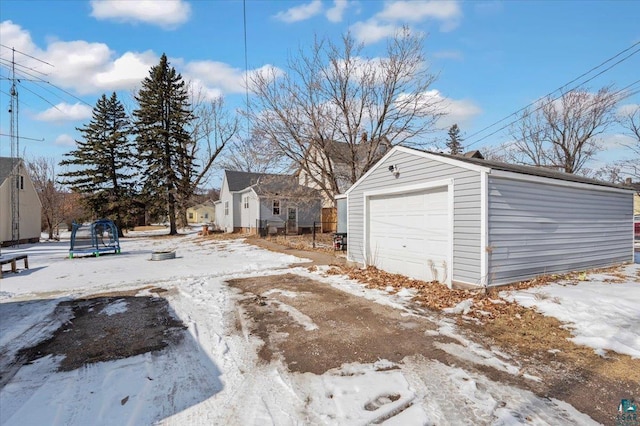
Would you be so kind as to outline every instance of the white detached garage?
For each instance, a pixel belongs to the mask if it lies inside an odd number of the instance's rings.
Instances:
[[[633,190],[576,176],[533,167],[511,165],[481,159],[426,152],[402,147],[395,147],[346,192],[347,208],[348,258],[352,261],[427,281],[437,280],[448,285],[485,286],[499,285],[532,278],[539,275],[613,265],[633,260]]]

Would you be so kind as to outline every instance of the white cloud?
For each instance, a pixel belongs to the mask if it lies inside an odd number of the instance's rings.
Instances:
[[[194,99],[213,100],[223,96],[223,92],[218,88],[214,88],[208,87],[206,83],[201,80],[197,78],[193,78],[189,80],[190,85],[189,90],[194,95]]]
[[[603,134],[600,138],[599,142],[601,150],[620,150],[618,149],[626,150],[630,146],[634,145],[636,139],[631,137],[631,136],[619,133],[612,134]]]
[[[158,55],[151,51],[141,52],[125,52],[118,56],[104,43],[90,43],[82,40],[70,41],[53,41],[44,48],[36,46],[28,32],[10,21],[0,22],[0,39],[4,45],[13,46],[20,51],[54,65],[50,67],[29,58],[21,57],[21,64],[48,73],[45,79],[53,84],[81,95],[94,94],[115,91],[136,89],[142,80],[149,75],[150,68],[158,63]],[[180,58],[170,58],[171,65],[182,73],[186,80],[195,80],[206,89],[207,96],[216,97],[223,93],[243,93],[245,89],[245,73],[243,69],[233,67],[225,63],[213,61],[202,61],[186,62]],[[277,75],[282,75],[282,70],[266,65],[260,69],[249,71],[250,74],[259,70],[273,68]],[[2,46],[1,50],[3,57],[10,53]]]
[[[438,104],[438,106],[446,115],[438,120],[438,125],[443,128],[447,128],[454,124],[458,124],[462,128],[469,124],[472,119],[482,113],[482,109],[470,100],[464,99],[458,100],[445,97],[439,91],[434,89],[424,93],[423,95],[427,104]]]
[[[445,127],[449,127],[456,123],[460,126],[464,126],[470,123],[472,119],[482,113],[482,109],[471,100],[465,99],[456,100],[454,99],[444,98],[444,105],[447,115],[440,120],[439,124]]]
[[[341,22],[345,11],[348,5],[347,0],[334,0],[334,6],[326,11],[325,15],[329,21],[334,22]]]
[[[390,24],[383,24],[374,19],[369,19],[371,20],[357,22],[352,25],[350,29],[356,39],[357,40],[365,44],[373,44],[385,38],[395,35],[400,28],[400,25]]]
[[[616,114],[619,117],[623,117],[628,116],[637,111],[640,109],[640,104],[627,104],[621,106],[617,109]]]
[[[185,65],[184,74],[192,79],[196,79],[200,80],[205,84],[217,86],[222,88],[226,91],[234,93],[240,93],[245,90],[244,79],[244,71],[239,68],[235,68],[225,63],[214,61],[193,61]]]
[[[158,63],[159,59],[153,52],[149,51],[143,53],[127,52],[108,65],[104,71],[96,73],[92,79],[94,86],[108,90],[130,89],[139,85],[142,80],[149,75],[150,68]]]
[[[195,61],[185,64],[185,76],[191,80],[196,81],[208,90],[215,88],[221,93],[245,93],[245,71],[239,68],[235,68],[225,63],[213,61]],[[282,70],[268,64],[253,70],[249,70],[249,81],[255,73],[268,73],[269,77],[276,78],[283,74]]]
[[[357,22],[350,27],[358,41],[367,44],[373,43],[395,34],[398,29],[407,24],[421,22],[429,19],[441,22],[440,31],[447,32],[456,28],[459,24],[462,14],[458,1],[408,1],[403,0],[386,2],[383,10],[366,21]]]
[[[164,28],[174,28],[184,23],[189,19],[191,12],[191,8],[189,4],[181,0],[138,0],[134,1],[114,0],[92,0],[91,3],[92,10],[91,15],[97,19],[113,19],[117,21],[128,22],[142,22],[160,26]]]
[[[42,121],[60,122],[63,121],[77,121],[91,117],[92,113],[92,108],[84,104],[79,103],[69,104],[63,102],[56,105],[36,115],[35,119]]]
[[[66,134],[61,134],[54,141],[55,145],[64,146],[75,146],[75,141],[70,135]]]
[[[313,0],[309,3],[293,7],[284,11],[277,13],[274,17],[277,19],[287,23],[292,23],[300,21],[306,20],[322,12],[322,0]]]
[[[387,3],[382,11],[375,16],[379,19],[389,21],[419,22],[427,18],[432,18],[443,21],[460,18],[461,12],[458,2],[452,1],[397,1]]]

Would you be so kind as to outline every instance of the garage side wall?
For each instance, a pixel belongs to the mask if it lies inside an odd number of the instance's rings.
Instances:
[[[561,186],[489,176],[488,187],[489,192],[488,235],[489,269],[488,285],[500,285],[533,278],[547,273],[561,273],[611,265],[632,260],[633,244],[631,235],[632,211],[632,194],[594,189]]]
[[[479,285],[480,278],[481,188],[479,172],[447,164],[404,152],[395,152],[355,187],[351,188],[348,197],[348,252],[349,260],[360,263],[365,262],[364,237],[364,210],[364,193],[371,191],[399,188],[447,179],[453,179],[454,195],[453,220],[453,270],[452,281]],[[400,172],[397,180],[388,168],[392,165],[396,165]]]

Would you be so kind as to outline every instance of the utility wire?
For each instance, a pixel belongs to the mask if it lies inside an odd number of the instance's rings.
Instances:
[[[50,67],[55,67],[55,66],[47,62],[36,57],[30,55],[26,53],[20,51],[16,49],[0,43],[0,46],[4,47],[4,48],[12,50],[14,52],[30,58],[47,65],[52,66]]]
[[[635,95],[636,94],[640,93],[640,85],[637,90],[627,90],[640,83],[640,79],[639,79],[619,90],[613,93],[611,96],[616,98],[618,102]],[[504,144],[499,147],[502,149],[506,149],[520,141],[515,140]],[[593,100],[590,104],[584,106],[588,108],[592,106],[595,106],[597,101]],[[541,134],[543,132],[547,129],[542,129],[535,133],[536,136]],[[620,94],[625,93],[622,95]]]
[[[245,82],[246,110],[247,112],[246,116],[247,120],[247,139],[251,138],[250,137],[250,120],[248,112],[249,112],[249,90],[248,59],[247,34],[246,6],[246,0],[243,0],[243,20],[244,42],[244,49],[245,71]]]
[[[469,136],[472,137],[487,129],[496,125],[517,114],[538,103],[538,106],[525,115],[528,115],[538,111],[546,105],[560,99],[565,93],[564,91],[557,96],[544,102],[535,101],[491,125]],[[570,92],[591,81],[628,59],[639,52],[640,52],[640,47],[623,58],[617,61],[608,67],[602,70],[593,76],[568,90]],[[466,149],[505,129],[521,119],[517,118],[489,134],[467,145],[466,144]],[[543,98],[547,98],[552,94],[568,86],[567,84],[547,95]],[[615,57],[613,57],[598,66],[597,68],[601,66],[605,63],[609,62]],[[640,42],[636,42],[632,47],[640,44]],[[623,53],[622,52],[615,56],[616,57]],[[575,78],[572,82],[577,80]],[[628,48],[624,52],[629,50]]]
[[[39,98],[45,102],[50,105],[55,109],[62,113],[65,113],[57,107],[57,106],[50,102],[50,101],[39,94],[33,91],[27,87],[23,85],[22,84],[22,88],[25,90],[26,90]]]
[[[592,68],[586,72],[577,77],[560,87],[542,97],[542,98],[546,98],[563,89],[611,61],[640,45],[640,40],[627,48],[621,51]],[[536,100],[522,108],[470,135],[466,138],[471,138],[487,130],[516,115],[539,102]],[[612,68],[622,62],[623,62],[640,51],[640,49],[637,49],[629,55],[588,80],[571,89],[572,90],[582,85]],[[490,134],[468,145],[467,148],[474,144],[479,142],[507,127],[511,124],[510,124],[501,128],[497,131]]]
[[[15,73],[20,75],[17,79],[19,83],[21,80],[33,82],[39,85],[39,87],[47,91],[57,97],[61,100],[65,100],[63,97],[51,90],[49,90],[37,83],[39,83],[48,85],[60,91],[85,105],[90,106],[87,102],[71,93],[62,88],[27,71],[23,70]],[[34,77],[32,79],[28,79],[22,76]],[[0,64],[0,68],[1,67],[7,68],[5,66]],[[22,84],[21,87],[25,87]]]
[[[17,63],[14,64],[17,67],[25,68],[26,69],[46,76],[49,75],[32,67],[28,67],[28,66]],[[12,65],[12,61],[5,59],[0,56],[0,62],[3,62],[8,65]]]

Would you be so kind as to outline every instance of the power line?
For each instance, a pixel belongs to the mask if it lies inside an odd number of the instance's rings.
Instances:
[[[19,138],[19,139],[35,141],[41,142],[44,141],[44,138],[41,139],[37,139],[28,137],[20,136],[15,136]],[[0,136],[9,137],[13,137],[9,134],[0,133]]]
[[[14,52],[35,60],[44,64],[48,65],[52,67],[56,67],[55,66],[47,62],[36,57],[30,55],[24,52],[22,52],[13,48],[0,43],[0,46],[4,47],[4,48],[12,50]]]
[[[636,80],[623,88],[615,92],[610,96],[616,97],[618,102],[635,95],[636,94],[640,93],[640,87],[636,90],[627,90],[640,83],[640,80]],[[501,145],[501,149],[505,149],[519,142],[520,141],[515,140],[508,143]],[[596,105],[597,100],[593,100],[590,104],[585,105],[585,109],[595,105]],[[536,136],[541,134],[546,129],[543,129],[535,133]],[[623,93],[624,95],[617,97]]]
[[[546,98],[563,89],[599,68],[612,61],[618,57],[633,49],[640,44],[640,40],[611,57],[560,87],[542,97],[542,98]],[[471,138],[475,136],[520,113],[530,107],[536,104],[539,100],[536,100],[501,119],[466,137]],[[581,86],[628,59],[640,51],[640,49],[636,49],[632,53],[585,81],[569,90],[575,90],[576,88]],[[467,145],[467,149],[471,146],[495,134],[514,123],[512,122],[488,135]],[[557,100],[560,96],[552,100]]]
[[[27,67],[26,65],[18,64],[20,63],[15,63],[15,66],[27,69],[28,70],[41,74],[45,76],[47,76],[49,75],[32,67]],[[11,65],[11,61],[0,57],[0,62],[4,62],[6,64]]]
[[[246,116],[247,118],[247,138],[250,138],[250,120],[248,112],[249,112],[249,85],[248,62],[247,32],[246,7],[246,0],[243,0],[243,20],[244,42],[244,48],[245,70],[245,84],[246,108],[247,112]]]

